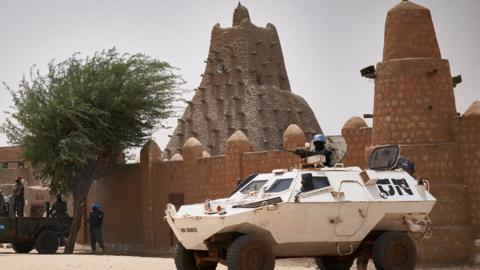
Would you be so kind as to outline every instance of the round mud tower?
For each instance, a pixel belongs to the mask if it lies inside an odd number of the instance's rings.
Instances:
[[[388,12],[385,27],[385,41],[383,60],[385,61],[394,59],[413,58],[436,58],[440,59],[441,55],[435,32],[434,26],[430,12],[427,8],[408,1],[402,1]]]

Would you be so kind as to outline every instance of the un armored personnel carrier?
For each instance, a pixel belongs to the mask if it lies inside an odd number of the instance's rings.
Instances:
[[[341,166],[330,168],[319,166],[320,157],[307,157],[300,168],[274,170],[270,173],[251,175],[227,198],[191,205],[186,205],[177,210],[168,203],[165,218],[178,239],[175,254],[175,262],[178,270],[215,269],[219,262],[226,265],[229,270],[273,270],[276,258],[297,257],[314,257],[320,269],[346,270],[351,268],[355,258],[365,262],[372,258],[377,270],[414,269],[416,262],[416,250],[413,238],[427,238],[431,236],[432,228],[428,216],[437,201],[428,191],[428,181],[415,179],[402,169],[396,169],[399,156],[399,146],[387,146],[375,149],[371,154],[368,171],[353,167],[345,168]]]

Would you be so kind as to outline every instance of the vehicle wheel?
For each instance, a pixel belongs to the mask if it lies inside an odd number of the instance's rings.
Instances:
[[[400,232],[385,232],[375,240],[373,250],[373,259],[376,269],[381,270],[413,270],[416,263],[416,248],[414,243],[410,237],[406,233]]]
[[[197,267],[195,260],[195,258],[192,251],[188,250],[179,243],[177,243],[175,249],[174,259],[177,270],[215,270],[216,268],[216,264],[204,267]]]
[[[367,270],[368,268],[369,258],[364,256],[357,258],[356,267],[357,265],[357,270]]]
[[[227,252],[227,262],[228,270],[273,270],[275,265],[275,258],[273,253],[269,246],[265,243],[252,236],[245,235],[238,238],[232,243]]]
[[[337,257],[322,256],[318,257],[315,257],[315,261],[319,269],[324,270],[348,270],[352,267],[354,259],[349,257]]]
[[[59,245],[59,240],[57,235],[54,231],[45,230],[40,233],[37,237],[35,241],[35,247],[39,254],[51,254],[55,253],[58,249]]]
[[[34,247],[34,243],[32,242],[16,242],[11,244],[15,252],[18,253],[29,253]]]

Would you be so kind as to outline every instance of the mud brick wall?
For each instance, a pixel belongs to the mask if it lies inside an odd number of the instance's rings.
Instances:
[[[14,184],[16,176],[21,176],[27,181],[26,185],[32,186],[41,185],[41,180],[38,179],[33,175],[32,170],[28,163],[25,160],[22,153],[23,151],[22,147],[18,146],[9,146],[5,147],[0,147],[0,165],[2,168],[0,175],[0,185],[5,184]],[[4,189],[4,194],[6,194],[5,191]]]
[[[347,144],[347,150],[346,155],[342,161],[345,166],[358,166],[361,168],[367,168],[367,156],[365,150],[367,147],[371,146],[372,134],[372,128],[367,127],[367,125],[364,120],[358,117],[352,117],[344,126],[342,129],[342,136],[344,137]]]
[[[300,159],[296,155],[287,152],[276,150],[270,151],[254,152],[248,153],[244,153],[242,157],[243,169],[243,175],[247,176],[253,173],[267,173],[272,171],[272,168],[284,169],[288,169],[294,167],[298,164],[300,164]]]
[[[128,165],[119,165],[111,176],[103,180],[94,182],[90,192],[89,206],[94,202],[99,203],[105,215],[103,227],[103,233],[104,241],[110,244],[112,248],[118,251],[126,251],[133,246],[138,246],[143,244],[142,237],[142,225],[141,220],[142,212],[140,196],[141,192],[140,164],[130,164]]]
[[[469,190],[466,184],[461,177],[461,161],[459,158],[459,145],[456,143],[445,143],[443,144],[431,144],[401,145],[401,154],[414,162],[416,166],[416,171],[415,176],[419,179],[427,179],[430,183],[430,190],[437,200],[438,200],[430,216],[434,226],[433,238],[418,243],[419,261],[423,264],[428,266],[437,265],[450,265],[461,264],[470,260],[471,252],[470,250],[471,244],[470,208],[469,197]]]
[[[152,236],[155,240],[154,246],[170,248],[172,235],[168,226],[164,220],[164,211],[167,203],[175,203],[170,200],[172,196],[179,196],[183,198],[183,204],[201,203],[208,199],[214,199],[226,196],[235,186],[236,182],[232,181],[227,181],[226,174],[226,156],[216,156],[206,158],[198,157],[190,160],[178,161],[166,161],[154,163],[154,172],[152,176],[154,182],[152,187],[155,195],[152,206],[153,210],[152,212],[154,223],[154,233]]]
[[[456,118],[456,123],[455,132],[456,139],[460,146],[459,159],[461,162],[461,169],[462,177],[467,185],[469,191],[470,213],[469,217],[472,224],[473,233],[476,239],[480,238],[480,115],[463,115],[465,116]]]

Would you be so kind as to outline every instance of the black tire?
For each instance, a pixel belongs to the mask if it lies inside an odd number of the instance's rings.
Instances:
[[[362,256],[357,258],[356,267],[357,270],[364,270],[368,269],[369,258],[364,256]]]
[[[174,259],[177,270],[215,270],[216,268],[216,264],[213,264],[209,266],[203,267],[197,267],[196,263],[195,258],[192,251],[188,250],[179,243],[177,243],[175,249]]]
[[[40,232],[40,234],[36,237],[35,244],[35,248],[39,254],[54,254],[58,250],[59,244],[59,239],[57,233],[53,231],[47,230]]]
[[[16,242],[11,244],[15,252],[18,253],[28,253],[33,250],[34,246],[34,243],[32,242]]]
[[[273,270],[275,266],[275,259],[274,255],[272,251],[268,245],[262,241],[252,236],[245,235],[239,237],[232,243],[227,252],[227,264],[228,270]]]
[[[354,259],[349,257],[337,257],[322,256],[318,257],[315,257],[315,261],[319,269],[324,270],[348,270],[352,267]]]
[[[416,263],[416,248],[412,239],[404,232],[386,232],[382,234],[375,240],[373,250],[373,261],[377,270],[413,270]]]

